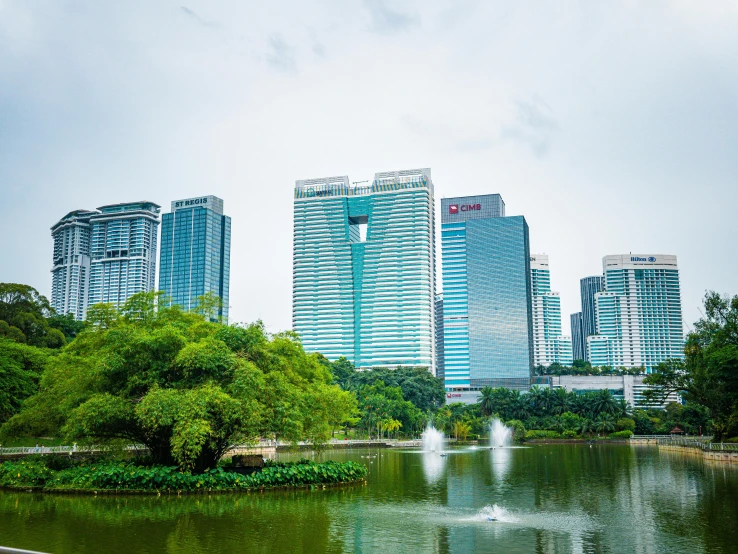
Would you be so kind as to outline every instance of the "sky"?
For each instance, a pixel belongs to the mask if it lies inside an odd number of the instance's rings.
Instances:
[[[549,254],[553,289],[561,293],[564,330],[569,328],[569,314],[580,309],[579,278],[602,272],[602,257],[610,253],[677,254],[680,267],[684,318],[689,326],[700,317],[699,306],[706,290],[738,295],[736,211],[738,204],[738,3],[731,1],[570,1],[552,2],[331,0],[258,2],[186,0],[128,1],[0,0],[0,281],[30,284],[48,296],[51,287],[52,245],[50,227],[69,211],[143,199],[158,202],[168,212],[171,200],[211,194],[221,197],[232,220],[230,307],[232,323],[262,319],[271,332],[291,328],[292,199],[294,180],[346,174],[354,182],[373,178],[374,172],[431,167],[438,208],[442,197],[501,193],[508,215],[524,215],[529,225],[532,252]]]

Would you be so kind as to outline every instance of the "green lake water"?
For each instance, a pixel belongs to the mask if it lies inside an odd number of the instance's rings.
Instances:
[[[399,554],[425,552],[452,553],[478,552],[529,553],[609,552],[614,553],[738,553],[738,467],[705,462],[700,458],[646,446],[606,445],[540,445],[527,448],[450,450],[447,455],[390,449],[327,451],[314,459],[354,460],[366,463],[370,470],[366,484],[323,490],[279,491],[247,494],[166,496],[73,496],[0,491],[0,545],[56,553],[371,552]],[[280,459],[296,458],[294,454],[279,454]]]

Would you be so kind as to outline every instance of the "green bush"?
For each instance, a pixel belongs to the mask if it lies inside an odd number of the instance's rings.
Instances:
[[[506,426],[510,427],[512,430],[512,440],[515,442],[522,442],[526,437],[527,431],[523,423],[519,420],[511,420],[506,422]]]
[[[86,463],[56,471],[52,470],[41,460],[0,463],[0,486],[23,487],[43,487],[49,489],[130,490],[164,490],[185,491],[210,490],[242,490],[258,488],[336,483],[356,481],[365,477],[367,473],[366,467],[356,462],[330,462],[316,463],[306,460],[288,463],[270,463],[259,472],[249,475],[242,475],[219,467],[198,475],[180,471],[175,467],[160,466],[146,467],[138,466],[128,462],[115,462],[105,461]]]
[[[619,431],[630,430],[628,431],[634,432],[636,427],[636,423],[634,419],[628,418],[622,418],[617,420],[616,425],[616,430]]]
[[[561,436],[560,434],[554,431],[546,430],[530,430],[525,433],[525,440],[538,439],[551,439],[560,438]]]
[[[575,438],[578,436],[577,435],[576,431],[572,430],[566,430],[560,435],[565,438]]]
[[[610,434],[608,438],[630,438],[633,434],[633,432],[629,430],[621,430],[623,431],[618,431]]]
[[[726,439],[722,442],[729,443],[738,443],[738,437],[731,437],[733,438]]]

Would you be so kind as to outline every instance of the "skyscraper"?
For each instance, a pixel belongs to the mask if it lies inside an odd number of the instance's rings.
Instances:
[[[435,341],[436,363],[436,376],[440,379],[445,379],[444,341],[443,322],[443,295],[441,294],[436,296],[435,305]]]
[[[590,276],[580,280],[581,305],[582,309],[582,333],[586,345],[586,337],[596,334],[595,295],[603,290],[603,280],[602,276]],[[585,347],[585,360],[589,360],[587,351]]]
[[[531,302],[530,257],[528,227],[523,216],[505,217],[505,206],[499,194],[442,199],[442,261],[443,265],[445,385],[447,389],[476,390],[488,385],[522,389],[528,389],[533,360]]]
[[[98,208],[99,212],[90,216],[91,234],[90,245],[91,259],[90,280],[88,298],[88,306],[103,302],[119,306],[135,293],[154,290],[155,286],[157,239],[160,205],[147,201],[109,205]]]
[[[569,366],[572,364],[572,342],[570,337],[562,336],[561,308],[559,292],[551,292],[550,279],[549,257],[545,254],[533,254],[530,258],[530,268],[531,282],[534,366],[548,367],[553,363]]]
[[[633,368],[645,367],[648,372],[662,361],[671,358],[683,358],[684,338],[683,334],[679,274],[676,255],[606,255],[603,259],[604,291],[595,295],[597,330],[598,335],[587,337],[587,348],[592,365]]]
[[[161,247],[159,277],[159,290],[164,291],[170,304],[178,305],[187,311],[195,308],[199,297],[211,292],[222,301],[217,312],[210,315],[211,320],[227,323],[228,316],[230,262],[231,218],[223,214],[223,200],[214,196],[204,196],[171,202],[171,212],[163,215],[162,220]]]
[[[573,360],[586,360],[586,342],[583,330],[583,316],[582,312],[578,312],[571,314],[570,319],[572,339],[572,346]]]
[[[294,193],[293,276],[293,329],[300,335],[306,351],[320,352],[332,361],[344,355],[359,368],[406,365],[425,366],[435,373],[434,330],[435,276],[434,210],[433,187],[429,168],[375,174],[374,181],[351,184],[347,176],[296,181]]]
[[[77,210],[67,214],[51,228],[52,236],[54,243],[53,251],[52,290],[50,302],[55,311],[61,315],[72,314],[75,319],[84,320],[86,315],[90,273],[90,244],[91,234],[90,219],[96,212],[84,210]]]

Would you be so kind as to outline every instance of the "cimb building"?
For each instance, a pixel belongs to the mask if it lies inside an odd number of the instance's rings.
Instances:
[[[344,355],[359,368],[394,367],[401,365],[424,366],[435,373],[434,322],[435,285],[434,199],[430,168],[378,173],[371,182],[350,183],[348,176],[297,180],[294,190],[293,279],[293,328],[300,336],[306,351],[321,353],[332,361]]]
[[[662,361],[671,358],[684,358],[684,337],[683,333],[679,273],[676,256],[655,254],[608,255],[603,258],[603,291],[595,294],[596,318],[596,335],[587,337],[588,358],[593,366],[606,366],[631,368],[644,367],[648,373]]]
[[[441,199],[443,291],[443,313],[445,384],[447,391],[477,390],[487,386],[528,390],[533,362],[533,335],[531,309],[530,253],[527,223],[522,216],[505,217],[505,204],[498,194]]]
[[[221,300],[217,311],[209,315],[211,320],[227,323],[228,317],[231,235],[231,218],[223,214],[223,200],[213,195],[172,201],[171,212],[162,216],[161,247],[159,269],[159,289],[165,293],[164,301],[169,305],[177,305],[188,311],[197,307],[199,297],[211,292]]]

